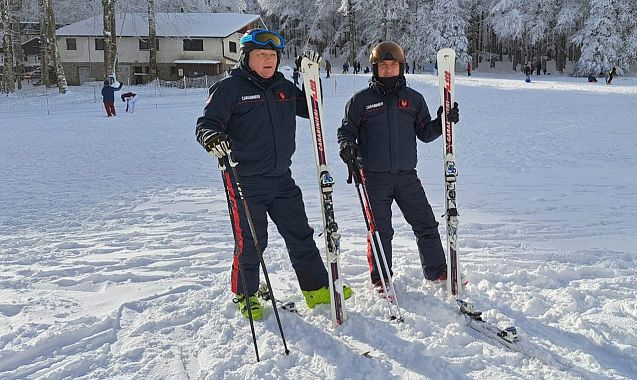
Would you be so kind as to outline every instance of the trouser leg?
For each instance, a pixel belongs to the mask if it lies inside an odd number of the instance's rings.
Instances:
[[[328,285],[328,275],[313,237],[314,230],[309,226],[300,188],[295,183],[289,171],[276,179],[276,194],[269,206],[268,212],[285,242],[291,262],[296,274],[301,290],[315,290]]]
[[[112,109],[110,103],[112,102],[105,102],[107,101],[103,102],[104,106],[105,109],[108,117],[112,116]]]
[[[259,274],[260,262],[255,243],[255,238],[252,234],[246,216],[245,210],[231,173],[227,170],[224,174],[224,181],[229,193],[229,205],[233,230],[235,237],[235,246],[231,278],[231,288],[233,293],[251,295],[257,292],[259,284]],[[256,234],[259,250],[262,255],[267,245],[267,218],[266,214],[267,204],[267,187],[261,185],[262,180],[258,178],[250,180],[240,178],[243,193],[246,198]],[[244,290],[242,273],[246,282]]]
[[[394,197],[394,185],[395,175],[387,173],[371,172],[366,172],[366,185],[370,203],[385,256],[390,273],[386,273],[382,260],[380,250],[376,253],[380,254],[378,258],[381,268],[377,268],[376,260],[372,250],[372,242],[368,239],[368,253],[367,257],[370,270],[370,275],[372,283],[379,283],[381,272],[386,279],[393,275],[392,266],[392,241],[394,233],[391,221],[392,216],[392,212],[391,208]]]
[[[400,173],[396,190],[396,200],[406,220],[411,226],[417,238],[417,244],[422,268],[426,279],[435,279],[446,267],[446,262],[443,248],[438,230],[438,223],[427,199],[423,188],[415,170]]]

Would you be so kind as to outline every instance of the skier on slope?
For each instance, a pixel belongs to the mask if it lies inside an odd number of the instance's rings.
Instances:
[[[134,113],[136,104],[139,98],[137,94],[134,93],[129,91],[129,92],[125,93],[120,96],[122,101],[126,103],[126,112]]]
[[[271,218],[284,240],[301,289],[308,307],[312,308],[317,304],[329,304],[328,275],[313,238],[313,230],[308,223],[301,192],[291,176],[290,165],[295,146],[296,115],[308,118],[308,110],[304,93],[277,71],[281,53],[285,43],[283,37],[275,32],[263,29],[254,29],[245,33],[240,40],[241,53],[238,67],[233,69],[229,76],[212,85],[203,116],[197,120],[196,139],[205,149],[219,158],[225,157],[232,147],[232,156],[238,163],[237,169],[254,224],[261,251],[267,247],[267,215]],[[234,199],[230,199],[239,219],[239,228],[235,228],[235,246],[231,280],[231,288],[242,315],[248,317],[246,295],[250,297],[253,320],[263,319],[263,309],[256,294],[259,286],[259,260],[242,205]],[[239,274],[240,267],[244,272],[247,289],[243,289]],[[344,295],[347,300],[351,295],[351,287],[344,286]]]
[[[116,116],[116,111],[114,103],[114,98],[115,100],[114,94],[115,92],[121,90],[123,84],[120,82],[118,87],[112,87],[109,80],[104,80],[104,85],[101,91],[104,107],[107,113],[107,117]]]
[[[608,78],[607,76],[606,83],[610,85],[613,79],[615,75],[616,77],[616,68],[617,67],[613,66],[609,73]]]
[[[417,161],[417,149],[416,138],[424,142],[431,142],[442,134],[441,116],[443,108],[439,107],[436,120],[432,120],[423,96],[415,90],[407,87],[404,75],[405,59],[403,49],[395,43],[383,42],[373,48],[370,58],[373,75],[367,88],[353,95],[347,104],[342,124],[338,131],[338,141],[340,145],[340,156],[349,166],[353,160],[360,160],[364,170],[369,199],[390,272],[382,271],[385,279],[393,275],[391,243],[394,231],[391,222],[391,209],[394,199],[416,236],[421,265],[426,279],[434,281],[445,281],[447,276],[444,252],[438,231],[438,225],[415,169]],[[380,274],[372,255],[371,242],[368,241],[368,259],[372,283],[376,286],[382,292]],[[455,124],[459,119],[458,106],[455,102],[448,118]]]

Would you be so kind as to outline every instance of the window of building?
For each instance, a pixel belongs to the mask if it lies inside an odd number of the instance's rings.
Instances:
[[[229,51],[232,53],[237,53],[237,46],[236,42],[230,41],[229,44]]]
[[[104,50],[104,39],[102,38],[96,38],[95,41],[95,50]]]
[[[150,50],[151,46],[150,45],[150,39],[148,38],[140,38],[139,41],[139,50]],[[155,43],[156,50],[159,50],[159,40],[157,39],[156,38]]]
[[[76,39],[74,38],[66,38],[66,44],[67,50],[77,50],[77,46]]]
[[[203,40],[201,39],[187,39],[183,40],[183,51],[203,51]]]

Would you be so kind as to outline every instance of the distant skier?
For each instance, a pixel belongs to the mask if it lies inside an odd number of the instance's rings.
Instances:
[[[293,76],[292,74],[293,80],[295,85],[298,86],[299,82],[300,72],[299,73],[299,68],[295,67],[293,71]]]
[[[432,281],[445,281],[447,276],[445,257],[438,229],[438,224],[415,169],[417,161],[417,138],[424,142],[432,142],[442,134],[441,115],[444,109],[439,106],[436,119],[432,120],[426,103],[422,95],[405,84],[405,56],[402,48],[394,42],[382,42],[373,48],[370,58],[373,74],[368,87],[353,95],[346,105],[344,118],[337,134],[340,147],[340,158],[350,166],[354,160],[360,160],[364,169],[369,199],[389,268],[390,274],[378,269],[368,240],[368,261],[370,269],[371,282],[381,291],[381,274],[386,279],[392,275],[392,240],[394,232],[392,225],[392,204],[395,200],[416,236],[419,255],[425,278]],[[450,121],[456,123],[460,120],[458,106],[455,102],[449,116]]]
[[[329,60],[325,60],[325,64],[326,78],[330,78],[331,70],[331,64]]]
[[[597,81],[596,77],[592,74],[589,74],[588,78],[588,82],[597,82]]]
[[[538,61],[536,64],[536,74],[538,77],[541,73],[542,67],[541,61]]]
[[[613,66],[608,75],[606,82],[607,84],[611,84],[611,83],[613,79],[615,75],[616,77],[616,68],[617,67]]]
[[[107,117],[116,116],[116,111],[114,103],[114,98],[115,100],[114,94],[115,92],[121,90],[123,84],[120,82],[118,87],[112,87],[109,80],[104,80],[104,85],[101,91],[104,107],[107,113]]]
[[[220,158],[226,157],[232,147],[232,155],[238,164],[236,168],[240,176],[243,194],[247,200],[261,251],[265,250],[268,242],[268,215],[284,240],[290,260],[308,307],[313,308],[318,304],[329,304],[328,274],[315,243],[313,230],[308,223],[301,191],[292,178],[290,168],[295,147],[296,116],[309,117],[305,94],[277,71],[285,42],[280,34],[264,29],[251,29],[240,38],[240,62],[230,75],[212,85],[203,116],[197,120],[196,133],[197,141],[209,152]],[[227,178],[226,185],[230,191],[230,202],[233,208],[232,226],[236,237],[231,278],[231,289],[242,316],[249,317],[246,298],[249,297],[253,320],[263,319],[263,309],[256,294],[259,286],[259,272],[260,262],[242,204],[237,198],[234,182]],[[351,295],[351,287],[344,286],[344,296],[347,300]],[[247,284],[245,289],[240,275],[244,275]]]
[[[471,76],[472,65],[470,59],[467,63],[467,75],[470,76]]]
[[[127,92],[127,93],[121,95],[122,102],[126,102],[126,112],[128,112],[133,113],[135,109],[136,104],[139,97],[135,93],[131,92]]]
[[[406,61],[405,64],[405,73],[409,74],[407,73],[409,73],[409,69],[410,67],[408,63]]]
[[[530,83],[531,81],[530,77],[532,74],[532,70],[528,64],[525,64],[523,71],[526,76],[525,82]]]
[[[347,74],[349,70],[349,62],[347,61],[346,60],[342,67],[343,71],[342,73],[345,74]]]

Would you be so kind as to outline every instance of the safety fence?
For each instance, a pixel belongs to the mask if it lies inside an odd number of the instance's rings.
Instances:
[[[80,86],[69,86],[66,94],[59,94],[56,87],[35,86],[25,81],[22,90],[12,94],[0,94],[0,118],[9,118],[30,115],[43,115],[96,112],[103,112],[103,105],[101,91],[104,82],[87,82]],[[115,104],[121,103],[120,95],[129,91],[138,95],[145,107],[152,106],[166,108],[174,105],[193,104],[204,104],[208,95],[208,87],[223,76],[204,76],[195,78],[186,78],[176,81],[168,81],[158,80],[142,85],[124,85],[120,92],[115,92]]]

